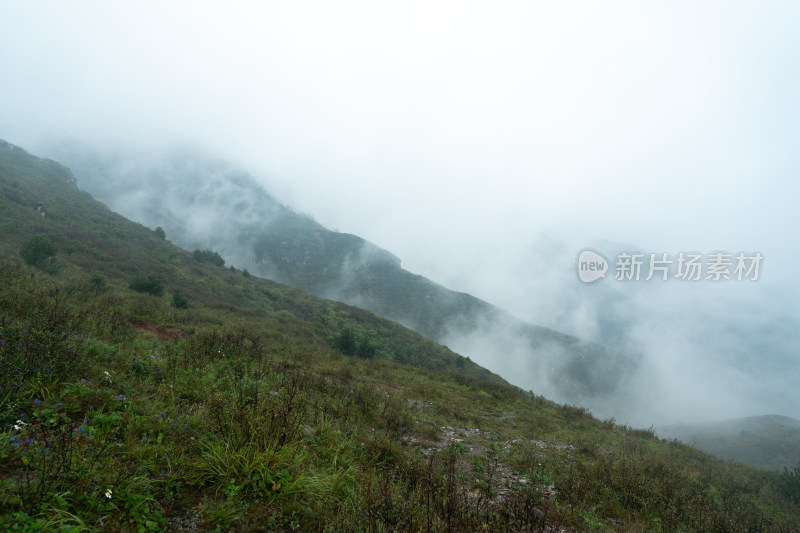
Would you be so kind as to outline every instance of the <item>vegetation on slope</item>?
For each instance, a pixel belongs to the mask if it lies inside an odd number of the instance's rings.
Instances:
[[[585,531],[797,531],[800,511],[792,499],[792,485],[778,474],[718,461],[681,443],[659,440],[650,431],[630,429],[594,419],[582,409],[558,405],[507,384],[468,361],[384,319],[229,269],[196,261],[149,230],[108,212],[64,180],[64,169],[51,176],[44,171],[51,164],[14,149],[0,157],[0,246],[6,259],[0,266],[0,525],[9,530],[164,530],[475,531],[480,530],[545,531],[555,527]],[[47,272],[18,260],[21,244],[39,233],[55,244],[54,270]],[[337,341],[345,330],[375,346],[375,359],[344,355]],[[131,290],[130,278],[140,274],[159,276],[166,288],[163,297]],[[31,197],[48,198],[45,218],[29,206]],[[187,295],[188,308],[169,305],[175,290]],[[401,364],[404,357],[422,366]]]
[[[220,255],[210,250],[196,250],[192,255],[176,247],[152,230],[123,218],[75,187],[71,171],[54,162],[34,157],[8,143],[0,146],[0,209],[5,215],[0,222],[0,252],[5,257],[17,256],[29,240],[43,238],[54,243],[59,255],[51,264],[71,284],[68,289],[77,293],[91,293],[99,278],[106,288],[117,289],[129,288],[137,292],[173,295],[178,290],[187,301],[194,315],[203,316],[212,323],[221,323],[220,318],[208,316],[220,312],[261,312],[275,315],[285,320],[297,319],[323,339],[331,338],[349,327],[361,341],[369,341],[374,347],[375,357],[414,364],[436,370],[450,370],[482,379],[502,379],[445,348],[419,336],[392,322],[338,302],[323,300],[270,281],[252,277],[246,271],[222,267]],[[138,309],[145,314],[141,319],[155,319],[154,310]],[[95,281],[80,279],[84,272],[90,272]],[[33,207],[46,205],[45,217]]]

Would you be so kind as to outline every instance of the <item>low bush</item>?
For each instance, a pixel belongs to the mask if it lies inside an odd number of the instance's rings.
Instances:
[[[212,250],[208,249],[202,250],[196,249],[193,253],[193,259],[198,262],[205,263],[210,263],[217,266],[222,267],[225,265],[225,261],[220,254]]]
[[[154,275],[138,275],[131,279],[129,285],[130,289],[140,293],[149,294],[155,296],[162,296],[164,291],[163,283],[159,277]]]

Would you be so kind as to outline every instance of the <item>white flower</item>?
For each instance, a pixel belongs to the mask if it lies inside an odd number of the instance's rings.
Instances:
[[[105,497],[108,499],[111,499],[112,497],[112,491],[109,487],[105,493]]]
[[[107,371],[104,371],[105,377],[108,381],[109,383],[113,383],[112,382],[111,374]]]
[[[27,424],[23,421],[18,419],[13,427],[16,430],[21,430]]]

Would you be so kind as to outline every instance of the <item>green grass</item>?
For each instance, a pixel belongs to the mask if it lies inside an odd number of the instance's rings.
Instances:
[[[114,215],[70,184],[63,169],[14,149],[0,148],[0,250],[6,258],[0,267],[0,528],[25,531],[163,531],[184,523],[203,531],[478,531],[482,530],[543,531],[546,526],[588,531],[797,531],[800,514],[780,474],[719,461],[686,445],[656,438],[651,431],[623,427],[594,418],[581,408],[559,405],[512,386],[482,368],[396,324],[369,313],[214,264],[200,263],[150,230]],[[57,251],[48,273],[23,263],[19,256],[20,244],[35,233],[49,236]],[[345,328],[376,346],[375,359],[344,355],[334,342]],[[137,275],[155,275],[164,282],[164,296],[137,293],[128,286]],[[170,304],[177,289],[192,303],[185,310]],[[30,204],[47,197],[44,218]]]

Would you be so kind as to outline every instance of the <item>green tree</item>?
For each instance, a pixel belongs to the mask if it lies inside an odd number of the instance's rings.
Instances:
[[[154,232],[157,236],[163,240],[167,239],[166,238],[166,234],[164,230],[160,226],[155,228]]]
[[[89,282],[93,285],[100,290],[104,292],[107,288],[106,278],[99,273],[95,272],[90,275]]]
[[[172,306],[179,309],[185,309],[189,307],[189,300],[180,290],[176,290],[173,295],[172,302]]]
[[[20,255],[27,264],[41,268],[46,264],[47,260],[55,256],[56,250],[55,246],[49,238],[40,234],[29,237],[20,247]]]
[[[351,328],[345,327],[334,340],[334,343],[337,349],[338,349],[347,355],[354,355],[356,352],[358,347],[355,335]]]
[[[129,287],[136,292],[150,294],[154,296],[162,296],[164,291],[163,283],[160,278],[154,275],[137,275],[130,280]]]
[[[367,339],[363,339],[361,343],[360,342],[358,346],[357,353],[358,357],[366,359],[370,359],[374,358],[376,353],[376,349],[374,345]]]

